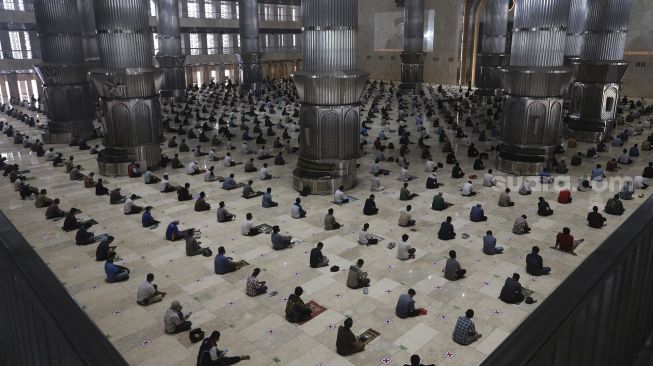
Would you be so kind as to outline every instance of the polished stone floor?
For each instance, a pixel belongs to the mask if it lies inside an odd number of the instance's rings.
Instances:
[[[290,218],[290,206],[298,196],[291,186],[296,155],[285,155],[288,165],[269,168],[278,179],[262,182],[256,173],[244,173],[242,165],[227,169],[215,163],[218,176],[234,172],[238,182],[252,178],[257,191],[270,186],[279,207],[262,209],[260,199],[240,199],[240,190],[223,191],[217,182],[204,183],[201,176],[187,176],[183,169],[165,171],[175,184],[191,183],[191,193],[206,192],[212,212],[193,212],[193,202],[178,202],[175,195],[158,193],[158,185],[146,186],[141,179],[106,177],[109,188],[120,186],[123,193],[134,193],[143,197],[137,204],[154,206],[153,215],[164,224],[153,230],[141,228],[140,215],[124,216],[121,205],[109,205],[107,197],[97,197],[80,182],[70,181],[64,171],[0,135],[0,152],[10,160],[31,171],[29,183],[39,188],[47,188],[49,197],[60,197],[63,210],[75,206],[100,223],[91,230],[115,236],[121,263],[132,270],[130,281],[111,285],[104,281],[103,264],[94,261],[95,245],[80,247],[74,245],[74,234],[61,231],[61,222],[45,221],[43,210],[35,208],[33,200],[22,201],[6,179],[0,181],[1,208],[44,259],[72,295],[131,365],[194,365],[199,344],[190,344],[187,333],[166,336],[163,329],[163,315],[171,300],[179,300],[187,311],[192,311],[191,322],[208,333],[215,329],[222,331],[219,347],[228,348],[230,355],[250,354],[252,358],[243,365],[403,365],[414,352],[421,355],[423,362],[444,365],[478,365],[538,304],[507,305],[497,298],[505,278],[514,272],[521,273],[523,285],[534,291],[533,297],[541,302],[644,200],[640,197],[624,202],[627,211],[623,217],[608,216],[607,226],[600,230],[588,228],[585,217],[594,204],[602,208],[612,192],[573,193],[573,204],[557,205],[555,190],[521,197],[515,190],[511,195],[517,206],[510,208],[497,207],[499,191],[481,186],[482,171],[474,181],[478,196],[470,198],[460,196],[463,181],[450,178],[451,165],[445,165],[438,175],[444,187],[434,191],[424,188],[426,173],[416,145],[412,145],[410,173],[419,177],[408,185],[418,196],[410,202],[417,225],[413,231],[397,226],[399,210],[407,204],[399,200],[398,165],[388,162],[383,165],[392,172],[380,180],[388,188],[376,195],[379,214],[370,218],[362,215],[363,201],[370,193],[371,144],[360,162],[358,186],[346,193],[359,199],[343,206],[333,205],[329,196],[310,196],[301,200],[309,216],[298,220]],[[174,243],[163,240],[166,224],[173,219],[180,219],[182,228],[193,226],[202,230],[201,241],[215,252],[221,244],[235,260],[246,260],[252,265],[224,277],[213,274],[213,258],[185,256],[183,241]],[[324,253],[343,270],[361,257],[372,281],[369,293],[346,288],[346,272],[331,273],[328,268],[312,269],[308,266],[308,251],[319,241],[325,242]],[[361,353],[346,358],[335,354],[336,329],[346,317],[353,317],[355,334],[372,327],[382,334]],[[296,247],[278,252],[271,249],[269,236],[242,237],[239,228],[246,212],[253,212],[255,222],[281,226],[282,231],[302,240]],[[314,300],[329,309],[304,325],[289,324],[284,318],[284,300],[296,286],[304,287],[304,301]],[[456,320],[467,308],[474,308],[476,329],[484,336],[471,346],[456,345],[450,338]],[[145,308],[135,304],[136,288],[151,271],[160,289],[168,294],[164,301]],[[417,306],[427,308],[429,315],[403,320],[394,316],[394,307],[399,295],[414,287]],[[570,226],[576,238],[585,238],[574,257],[549,248],[561,226]],[[533,245],[539,245],[546,265],[553,268],[551,276],[535,278],[525,273],[524,258]],[[262,269],[261,277],[277,295],[252,298],[245,296],[245,278],[256,266]],[[448,251],[455,248],[462,266],[468,269],[467,278],[455,283],[443,279],[442,270]],[[397,240],[406,232],[417,251],[416,259],[403,262],[385,244]],[[90,153],[65,146],[54,146],[66,156],[73,155],[85,174],[98,168]],[[506,254],[488,257],[481,252],[482,237],[487,229],[492,229]],[[584,161],[580,167],[570,167],[571,182],[590,171],[596,162],[605,163],[620,152],[615,147],[595,161]],[[369,247],[356,244],[357,232],[368,221],[371,232],[386,239],[378,245]],[[440,224],[449,214],[459,237],[446,243],[435,236]],[[609,175],[640,176],[644,163],[651,160],[651,151],[643,152],[638,162]],[[518,237],[510,233],[515,218],[527,213],[533,232]],[[216,223],[215,208],[222,199],[238,218],[232,223]],[[329,206],[335,208],[335,216],[344,226],[339,230],[323,232],[323,220]],[[440,191],[454,206],[443,212],[431,211],[430,204],[435,191]],[[490,220],[485,223],[470,223],[469,208],[481,201]],[[545,196],[556,213],[547,219],[536,215],[537,196]],[[470,174],[472,161],[463,146],[455,146],[464,171]],[[434,161],[445,161],[437,140],[430,139]],[[18,129],[37,139],[39,132],[9,118]],[[567,160],[580,151],[585,152],[588,146],[580,142],[578,148],[566,151]],[[369,135],[375,137],[380,128],[377,117]],[[180,153],[183,162],[194,160],[191,153]],[[246,159],[238,150],[231,153],[238,162]],[[399,148],[397,133],[387,135]],[[390,128],[396,129],[396,104]],[[626,144],[640,143],[644,136],[637,136]],[[407,119],[409,128],[414,131],[413,118]],[[161,145],[170,157],[176,152]],[[238,135],[233,144],[240,147],[240,130]],[[199,166],[211,165],[200,157]],[[435,128],[427,128],[433,137]],[[282,116],[272,115],[275,122]]]

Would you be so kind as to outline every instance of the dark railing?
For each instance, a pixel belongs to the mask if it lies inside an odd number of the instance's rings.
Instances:
[[[481,365],[485,366],[622,366],[633,365],[653,328],[653,197],[649,197],[618,229],[571,273],[569,277],[524,320]]]
[[[65,289],[61,283],[4,214],[0,213],[0,359],[7,365],[43,366],[112,365],[127,365],[127,363],[103,334]]]

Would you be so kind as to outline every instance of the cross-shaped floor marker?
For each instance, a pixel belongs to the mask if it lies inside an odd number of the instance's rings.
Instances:
[[[385,325],[388,325],[392,324],[393,321],[390,319],[385,319],[384,322]]]
[[[444,353],[444,356],[450,359],[453,359],[455,357],[455,353],[448,351]]]
[[[386,356],[387,357],[383,357],[380,361],[382,364],[387,365],[391,364],[392,363],[392,359]]]

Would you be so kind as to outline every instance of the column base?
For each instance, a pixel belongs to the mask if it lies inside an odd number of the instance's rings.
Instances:
[[[505,173],[510,174],[517,176],[535,176],[542,172],[544,168],[549,168],[549,162],[528,162],[512,160],[509,160],[498,155],[497,158],[497,169]]]
[[[159,164],[161,159],[160,149],[160,145],[143,145],[132,147],[122,147],[106,148],[100,151],[97,158],[98,164],[98,170],[99,174],[107,176],[127,176],[127,166],[132,162],[138,163],[143,170],[146,167],[151,170],[155,170],[159,168]]]
[[[66,145],[70,143],[72,139],[72,133],[55,133],[45,132],[41,134],[41,139],[44,144],[66,144]]]
[[[550,170],[555,148],[554,146],[523,147],[504,145],[499,146],[497,157],[497,168],[502,172],[518,176],[530,176],[537,175],[546,168]]]
[[[299,192],[308,186],[311,190],[311,194],[318,195],[328,195],[332,194],[342,185],[346,189],[354,188],[357,184],[357,177],[356,173],[357,169],[355,159],[330,163],[324,162],[317,162],[307,161],[300,158],[298,161],[298,166],[293,173],[293,188]]]

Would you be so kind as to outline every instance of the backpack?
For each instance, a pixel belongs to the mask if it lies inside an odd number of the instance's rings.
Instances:
[[[209,248],[204,248],[202,255],[205,257],[211,257],[212,255],[212,250]]]

